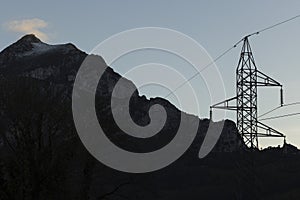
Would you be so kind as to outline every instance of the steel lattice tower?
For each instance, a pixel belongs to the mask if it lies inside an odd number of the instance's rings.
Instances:
[[[226,109],[231,110],[235,110],[237,113],[237,128],[247,146],[253,149],[258,148],[258,137],[285,137],[282,133],[258,121],[257,92],[257,88],[260,86],[277,86],[281,87],[281,105],[283,105],[283,98],[282,85],[278,82],[258,70],[256,66],[248,38],[249,36],[243,37],[243,44],[238,65],[236,71],[236,91],[237,95],[234,97],[213,105],[211,107],[210,117],[212,120],[212,108]],[[236,105],[231,105],[229,104],[234,101],[236,101]]]
[[[257,72],[257,68],[255,64],[248,38],[245,38],[241,53],[236,73],[237,111],[237,128],[239,132],[243,137],[246,144],[250,144],[252,148],[254,147],[258,147],[257,128]]]

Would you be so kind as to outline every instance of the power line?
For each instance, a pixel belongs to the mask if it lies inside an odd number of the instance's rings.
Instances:
[[[283,115],[271,117],[262,119],[260,119],[260,121],[269,120],[281,118],[286,117],[295,116],[296,115],[300,115],[300,113],[293,113],[289,114]]]
[[[280,22],[267,27],[260,30],[252,33],[246,36],[242,39],[240,40],[231,47],[222,53],[217,57],[210,62],[210,63],[206,65],[199,71],[183,82],[173,90],[166,95],[165,98],[169,96],[179,89],[188,82],[189,82],[197,76],[203,71],[214,64],[215,63],[225,55],[233,49],[237,47],[238,44],[242,42],[245,37],[249,37],[253,35],[256,35],[263,32],[276,27],[283,24],[293,20],[299,17],[300,17],[300,14],[293,17]]]
[[[270,29],[272,29],[278,26],[293,20],[299,17],[300,17],[300,14],[295,16],[280,22],[275,24],[262,29],[258,31],[251,34],[250,35],[261,33]]]
[[[294,103],[285,104],[282,106],[287,106],[296,105],[300,104],[300,102],[292,102]]]
[[[276,107],[265,113],[257,117],[259,118],[264,116],[272,112],[273,112],[278,109],[282,107],[283,106],[280,106]]]
[[[206,65],[199,71],[183,82],[172,91],[165,96],[165,98],[169,96],[179,89],[188,82],[190,81],[197,76],[206,69],[215,63],[230,51],[237,46],[240,41],[233,46],[228,49],[221,54],[212,61]]]
[[[281,106],[276,107],[270,110],[265,113],[264,113],[257,118],[259,118],[264,116],[270,113],[275,111],[276,110],[280,108],[289,106],[296,105],[300,104],[300,102],[292,102],[294,103],[285,104]]]

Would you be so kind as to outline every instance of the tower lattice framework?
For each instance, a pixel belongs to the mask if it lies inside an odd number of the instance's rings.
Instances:
[[[278,82],[272,78],[261,72],[257,69],[251,48],[249,42],[248,35],[243,40],[243,44],[237,68],[236,69],[236,96],[218,103],[211,106],[210,117],[212,120],[212,108],[226,109],[231,110],[235,110],[237,113],[237,128],[245,143],[248,147],[253,148],[258,148],[259,144],[258,137],[285,137],[282,133],[258,121],[258,103],[257,98],[258,94],[257,89],[262,86],[274,86],[280,87],[281,101],[281,105],[283,105],[283,96],[282,85]],[[231,105],[235,100],[236,104]]]

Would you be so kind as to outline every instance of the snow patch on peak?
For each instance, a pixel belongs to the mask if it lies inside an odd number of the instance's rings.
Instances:
[[[33,48],[32,48],[31,52],[27,52],[29,53],[36,54],[42,54],[46,52],[50,51],[56,48],[56,46],[54,45],[50,45],[40,42],[38,43],[32,43]]]
[[[44,54],[49,52],[58,51],[65,53],[69,52],[70,50],[74,50],[75,48],[73,46],[69,45],[51,45],[41,42],[33,42],[32,45],[32,49],[29,51],[23,53],[19,55],[19,57],[28,56],[32,56]]]
[[[21,43],[30,43],[34,42],[37,43],[41,43],[41,40],[38,38],[33,34],[29,34],[24,36],[18,41],[16,42]]]

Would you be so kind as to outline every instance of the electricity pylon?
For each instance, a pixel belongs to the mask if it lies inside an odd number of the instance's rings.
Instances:
[[[258,137],[285,137],[282,133],[258,121],[257,94],[257,88],[263,86],[275,86],[280,87],[280,95],[281,107],[283,104],[283,94],[282,85],[274,79],[259,71],[256,66],[251,48],[249,43],[248,36],[243,38],[243,44],[238,65],[236,71],[236,96],[213,105],[210,108],[210,118],[212,121],[212,108],[224,109],[231,110],[235,110],[237,113],[237,128],[247,146],[254,149],[258,147]],[[236,105],[231,105],[230,103],[236,101]]]

